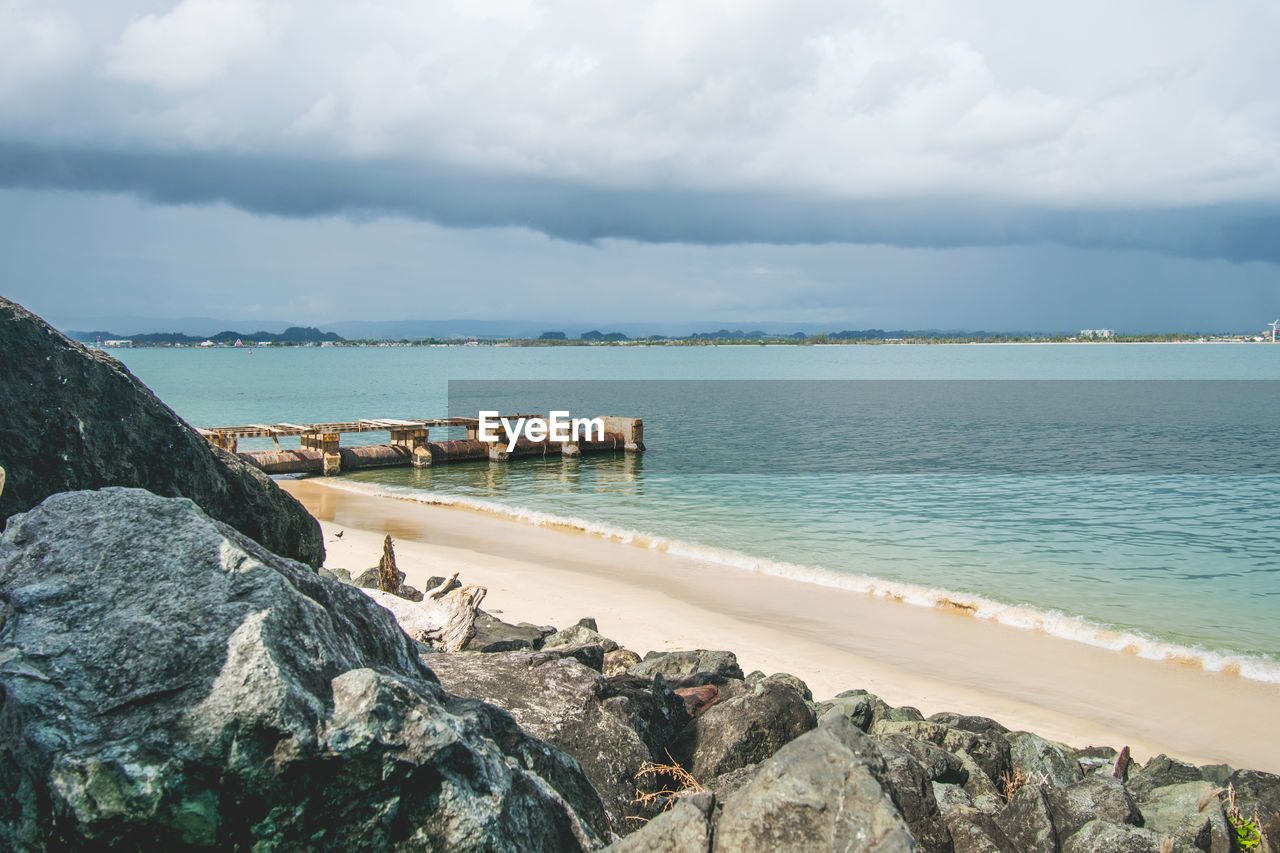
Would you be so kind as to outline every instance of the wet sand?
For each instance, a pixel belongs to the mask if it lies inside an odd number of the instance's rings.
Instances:
[[[789,672],[805,680],[819,700],[853,688],[867,689],[895,705],[913,705],[927,715],[943,710],[991,717],[1009,726],[1073,745],[1129,745],[1140,761],[1161,752],[1197,763],[1219,763],[1280,773],[1280,686],[1173,662],[1148,660],[936,608],[929,608],[698,561],[566,530],[544,528],[481,512],[355,492],[318,479],[280,481],[323,524],[328,565],[357,573],[376,564],[386,533],[395,539],[399,566],[419,589],[428,576],[460,573],[460,580],[489,588],[483,607],[507,621],[566,626],[587,615],[597,618],[601,632],[633,651],[701,648],[734,650],[744,671]]]

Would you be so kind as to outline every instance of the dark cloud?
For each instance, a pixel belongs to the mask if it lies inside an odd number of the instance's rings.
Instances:
[[[1053,244],[1079,249],[1136,250],[1187,258],[1280,263],[1280,203],[1235,202],[1201,206],[1091,209],[1040,206],[958,196],[909,199],[835,199],[801,194],[653,189],[605,188],[561,180],[468,173],[458,169],[371,161],[326,161],[281,157],[43,147],[7,141],[0,144],[0,187],[123,193],[164,205],[198,205],[222,202],[255,214],[304,219],[339,214],[351,217],[401,216],[455,228],[524,227],[567,241],[588,243],[607,238],[714,246],[744,243],[785,245],[843,243],[916,248],[996,247]]]

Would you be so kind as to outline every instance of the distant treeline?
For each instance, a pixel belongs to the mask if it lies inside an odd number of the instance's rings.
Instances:
[[[178,332],[124,335],[103,331],[69,332],[68,337],[83,343],[111,340],[130,340],[137,346],[152,346],[180,344],[187,345],[198,345],[207,340],[219,344],[228,344],[240,340],[247,345],[258,342],[270,342],[274,344],[299,344],[315,342],[334,342],[344,340],[334,332],[324,332],[316,327],[288,327],[282,334],[263,331],[244,333],[233,331],[223,331],[208,337],[193,336]]]

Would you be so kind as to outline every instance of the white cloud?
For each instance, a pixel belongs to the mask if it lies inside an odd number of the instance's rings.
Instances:
[[[132,21],[107,53],[106,73],[121,80],[146,83],[162,91],[177,93],[204,87],[224,76],[237,60],[252,53],[265,40],[266,28],[259,0],[185,0],[164,15],[149,14]]]

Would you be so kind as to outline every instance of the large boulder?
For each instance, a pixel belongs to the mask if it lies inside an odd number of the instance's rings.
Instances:
[[[607,828],[599,801],[575,760],[523,733],[501,709],[447,695],[391,615],[356,588],[322,578],[301,564],[274,555],[226,525],[209,519],[190,500],[158,497],[139,489],[56,494],[31,511],[10,518],[0,543],[0,847],[7,849],[172,849],[200,846],[248,849],[589,849],[602,843]]]
[[[1202,781],[1202,774],[1197,766],[1160,754],[1155,757],[1144,767],[1127,780],[1127,789],[1141,801],[1154,789],[1181,783]]]
[[[110,486],[140,487],[159,495],[189,497],[207,514],[231,526],[273,552],[318,567],[325,559],[320,526],[295,499],[281,490],[261,470],[209,444],[110,355],[76,344],[18,305],[0,297],[0,364],[4,365],[0,386],[0,465],[7,469],[7,483],[0,497],[0,523],[16,513],[27,511],[53,493]]]
[[[690,721],[670,745],[670,754],[697,779],[706,780],[770,757],[782,746],[816,726],[815,714],[801,694],[789,683],[767,679],[748,690],[712,705]]]
[[[686,719],[681,702],[663,686],[641,679],[623,682],[609,679],[570,655],[574,650],[558,649],[535,652],[465,653],[431,656],[430,664],[448,692],[493,703],[507,710],[523,728],[576,758],[602,798],[614,831],[621,835],[634,830],[639,824],[628,818],[652,816],[649,810],[633,802],[640,783],[636,776],[646,762],[666,759],[661,749]],[[599,646],[582,647],[599,652]]]
[[[1211,853],[1231,853],[1230,831],[1217,790],[1211,783],[1190,781],[1153,789],[1147,793],[1141,803],[1144,827],[1153,831],[1162,837],[1168,836],[1184,846],[1191,847]]]
[[[484,611],[478,611],[474,626],[474,634],[464,647],[465,651],[490,652],[500,652],[541,648],[545,634],[543,630],[527,623],[513,624],[507,623]]]
[[[659,674],[668,680],[693,676],[703,673],[712,673],[725,678],[743,679],[744,675],[734,653],[727,651],[710,651],[700,649],[696,650],[647,653],[642,661],[631,668],[632,674],[651,678]]]
[[[1029,783],[1062,787],[1081,781],[1085,776],[1072,748],[1050,741],[1028,732],[1014,732],[1004,735],[1010,747],[1010,756],[1014,771],[1021,774]]]
[[[1095,775],[1073,784],[1060,788],[1046,787],[1044,791],[1052,814],[1054,827],[1060,844],[1092,820],[1097,819],[1136,826],[1143,826],[1143,815],[1119,779]]]
[[[714,850],[747,853],[770,851],[844,850],[853,851],[912,851],[920,849],[899,810],[866,760],[876,761],[875,748],[867,746],[867,738],[848,718],[838,717],[786,745],[760,767],[747,784],[734,793],[722,809],[714,833]]]

